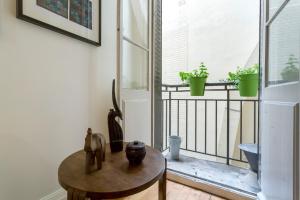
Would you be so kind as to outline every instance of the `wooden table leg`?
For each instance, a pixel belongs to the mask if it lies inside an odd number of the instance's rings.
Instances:
[[[166,179],[167,175],[167,161],[165,158],[165,170],[162,177],[160,178],[159,183],[159,200],[166,200],[166,196],[167,178]]]
[[[69,188],[67,192],[67,200],[73,200],[73,189]]]
[[[82,192],[75,190],[71,188],[69,188],[67,192],[67,200],[85,200],[86,198],[86,192]]]

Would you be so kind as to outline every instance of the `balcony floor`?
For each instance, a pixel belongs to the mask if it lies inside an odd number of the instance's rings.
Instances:
[[[223,187],[232,189],[237,191],[255,196],[260,191],[259,186],[257,180],[257,175],[250,170],[224,164],[216,162],[198,159],[197,158],[189,157],[184,155],[180,155],[180,161],[175,161],[170,159],[169,153],[166,153],[167,162],[169,170],[196,178],[215,184],[219,185]]]

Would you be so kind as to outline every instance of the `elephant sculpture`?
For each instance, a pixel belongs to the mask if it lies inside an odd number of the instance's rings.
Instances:
[[[106,145],[105,137],[101,134],[94,134],[93,135],[91,127],[87,130],[87,134],[85,140],[84,150],[86,153],[85,170],[86,174],[90,174],[92,171],[94,167],[95,163],[95,158],[97,161],[97,170],[100,170],[102,167],[102,161],[105,161]]]
[[[114,109],[110,109],[108,116],[108,120],[109,136],[111,152],[119,152],[123,150],[123,132],[121,127],[117,121],[116,118],[119,117],[122,121],[122,114],[117,104],[115,93],[115,80],[113,80],[112,89],[112,98]]]

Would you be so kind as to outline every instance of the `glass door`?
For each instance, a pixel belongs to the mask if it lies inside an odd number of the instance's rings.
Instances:
[[[152,146],[152,97],[151,74],[151,17],[151,4],[149,0],[118,0],[119,20],[119,44],[119,56],[118,60],[119,68],[119,77],[120,99],[123,115],[124,113],[123,126],[125,140],[128,141],[138,140]]]

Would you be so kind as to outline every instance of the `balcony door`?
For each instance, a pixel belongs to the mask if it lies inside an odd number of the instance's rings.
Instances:
[[[152,139],[151,135],[152,131],[152,122],[151,107],[152,103],[151,66],[151,14],[151,0],[118,0],[118,21],[118,47],[119,91],[121,108],[124,116],[122,125],[124,131],[125,141],[131,141],[138,140],[150,145],[152,144]]]
[[[261,193],[258,194],[260,200],[299,200],[299,111],[300,91],[299,74],[300,52],[300,0],[262,0],[262,37],[261,52],[262,74],[261,97],[261,146],[260,150],[261,154],[261,174],[260,178],[261,188]]]

